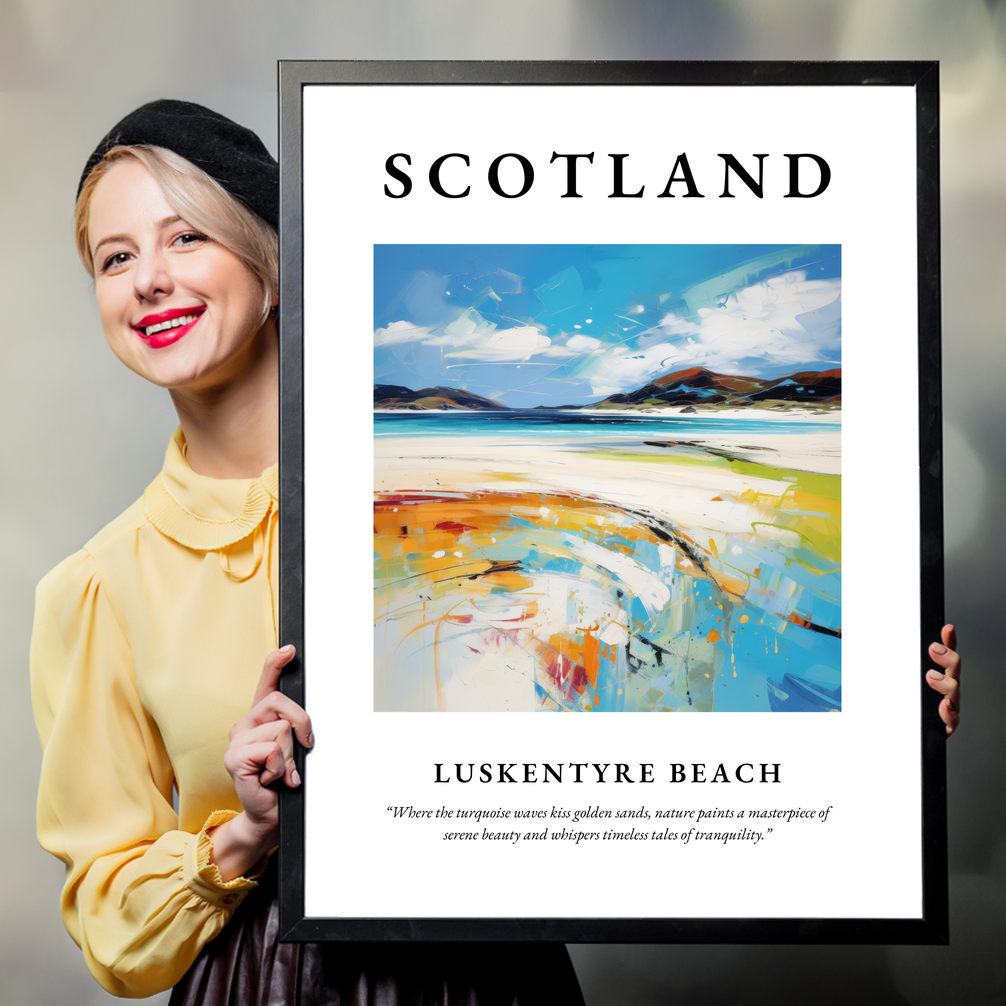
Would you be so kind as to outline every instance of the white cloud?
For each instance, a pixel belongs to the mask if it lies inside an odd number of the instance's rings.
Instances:
[[[634,390],[649,382],[653,378],[677,369],[683,369],[694,364],[694,354],[689,351],[689,346],[681,347],[666,343],[661,343],[642,350],[633,350],[619,347],[596,357],[595,362],[582,377],[590,382],[594,394],[610,394],[616,392]]]
[[[592,337],[581,335],[575,335],[567,340],[566,346],[571,350],[578,353],[591,351],[597,348],[602,344],[600,340]]]
[[[387,327],[376,329],[374,333],[374,343],[375,347],[394,345],[423,340],[431,331],[430,327],[418,326],[408,321],[396,321],[390,323]]]
[[[738,373],[756,364],[762,369],[792,369],[840,360],[840,279],[808,280],[804,270],[796,270],[732,293],[719,308],[699,308],[697,321],[667,313],[659,323],[637,337],[638,348],[619,346],[595,355],[584,375],[597,395],[633,390],[666,373],[693,366],[704,366],[717,372]]]
[[[547,352],[552,348],[552,341],[541,328],[529,324],[500,329],[497,324],[484,318],[475,308],[467,308],[443,326],[418,326],[408,321],[396,321],[374,331],[375,348],[414,342],[422,345],[447,348],[444,357],[496,362],[524,362],[534,355]],[[584,344],[598,342],[585,337]]]
[[[686,318],[679,317],[671,313],[667,313],[657,325],[638,336],[637,342],[640,347],[644,347],[658,343],[674,337],[693,336],[698,335],[701,331],[701,325]]]
[[[518,326],[500,330],[493,325],[494,330],[487,336],[485,330],[465,335],[477,335],[477,344],[472,345],[473,340],[466,337],[467,345],[455,352],[444,355],[452,357],[460,357],[501,362],[523,362],[533,355],[546,351],[551,345],[551,340],[540,329],[533,326]]]
[[[596,353],[602,352],[604,344],[602,340],[579,334],[574,334],[567,339],[565,343],[554,342],[542,355],[554,359],[569,359],[577,357],[583,358]]]
[[[840,280],[807,280],[803,271],[795,271],[771,279],[740,291],[721,308],[698,310],[700,330],[698,338],[711,360],[756,357],[772,363],[797,365],[837,354],[840,347]]]

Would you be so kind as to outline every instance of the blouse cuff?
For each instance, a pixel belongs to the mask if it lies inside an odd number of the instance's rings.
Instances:
[[[258,886],[256,880],[264,871],[269,863],[266,855],[247,875],[224,881],[218,867],[211,860],[213,846],[208,831],[236,817],[239,812],[232,810],[221,810],[212,812],[193,842],[186,843],[183,859],[183,877],[187,887],[201,898],[220,908],[233,910],[243,900],[248,891]]]

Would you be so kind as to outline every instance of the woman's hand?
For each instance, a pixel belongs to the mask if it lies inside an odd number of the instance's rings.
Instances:
[[[961,659],[957,651],[957,642],[955,628],[949,624],[944,626],[941,632],[941,643],[932,643],[929,648],[929,655],[943,670],[930,669],[926,675],[927,683],[944,697],[939,706],[939,714],[946,727],[946,736],[950,736],[959,725]]]
[[[278,682],[283,669],[296,654],[293,645],[269,653],[249,713],[232,727],[224,764],[230,774],[243,809],[242,813],[209,833],[213,848],[211,857],[225,881],[244,874],[254,867],[278,840],[278,792],[273,784],[282,779],[288,787],[297,788],[301,781],[294,762],[293,735],[306,747],[313,747],[314,740],[310,718],[303,708],[278,690]]]

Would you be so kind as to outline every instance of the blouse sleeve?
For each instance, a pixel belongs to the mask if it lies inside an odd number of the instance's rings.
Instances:
[[[39,583],[31,650],[31,677],[34,714],[44,751],[37,811],[38,836],[41,846],[64,862],[67,871],[60,904],[66,928],[83,951],[88,968],[104,989],[120,997],[146,997],[171,987],[187,972],[202,946],[218,934],[255,881],[242,877],[225,883],[210,859],[211,843],[206,831],[235,815],[232,810],[214,813],[197,835],[180,831],[172,802],[173,771],[156,725],[139,701],[130,646],[101,587],[93,558],[84,550],[64,562]]]

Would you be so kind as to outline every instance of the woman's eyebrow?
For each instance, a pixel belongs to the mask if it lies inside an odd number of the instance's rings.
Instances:
[[[92,256],[96,255],[97,251],[105,244],[119,242],[130,242],[131,240],[129,236],[124,234],[113,234],[103,238],[96,244],[92,250]]]
[[[99,248],[106,243],[123,242],[132,242],[133,239],[127,234],[113,234],[102,238],[94,247],[92,251],[92,256],[96,255]],[[174,214],[159,221],[155,225],[156,230],[160,230],[182,221],[181,215]]]

